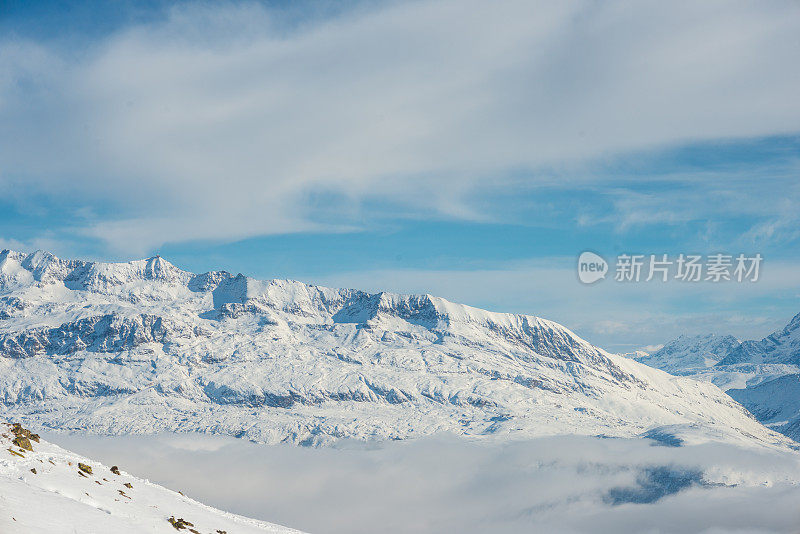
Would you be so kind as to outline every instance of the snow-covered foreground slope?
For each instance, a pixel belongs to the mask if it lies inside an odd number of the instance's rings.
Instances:
[[[181,532],[245,534],[290,534],[298,531],[216,510],[178,493],[133,476],[122,470],[111,471],[110,467],[88,459],[41,440],[31,442],[32,451],[13,444],[11,426],[0,422],[0,531],[4,534],[106,534],[115,533],[136,534],[176,532],[175,524],[181,519],[187,522]]]
[[[743,405],[764,424],[800,442],[800,345],[800,313],[783,328],[759,341],[748,341],[740,342],[731,336],[717,336],[713,335],[688,337],[682,336],[665,345],[661,350],[637,360],[672,373],[714,383]]]
[[[0,402],[8,418],[21,419],[33,427],[113,434],[188,431],[223,433],[268,442],[319,444],[341,439],[401,439],[445,432],[474,436],[493,435],[519,438],[569,433],[633,436],[662,425],[692,425],[725,439],[782,443],[783,437],[769,431],[714,385],[676,377],[596,348],[562,326],[537,317],[487,312],[427,295],[400,295],[324,288],[286,280],[261,281],[225,272],[194,274],[180,270],[159,257],[122,264],[108,264],[59,259],[46,253],[23,254],[4,250],[0,255]]]

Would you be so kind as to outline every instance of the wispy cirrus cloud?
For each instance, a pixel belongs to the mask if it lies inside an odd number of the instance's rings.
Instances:
[[[526,185],[536,184],[541,167],[700,140],[771,135],[800,131],[800,72],[792,68],[800,49],[800,9],[796,3],[662,3],[520,2],[511,0],[489,4],[440,1],[359,5],[287,26],[272,10],[255,3],[183,4],[166,11],[164,17],[124,27],[73,48],[15,38],[0,39],[0,190],[55,196],[95,214],[73,220],[70,232],[102,240],[136,255],[169,242],[203,239],[229,240],[262,234],[339,229],[362,224],[364,202],[385,203],[394,212],[479,220],[486,215],[468,199],[495,186],[510,188],[504,177],[522,168]],[[561,185],[585,183],[586,177],[562,178]]]

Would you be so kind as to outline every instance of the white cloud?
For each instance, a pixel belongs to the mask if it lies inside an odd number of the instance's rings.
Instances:
[[[343,445],[339,448],[308,449],[290,446],[264,446],[227,438],[198,435],[110,437],[51,435],[48,439],[99,460],[223,509],[315,532],[338,533],[449,532],[472,533],[566,532],[585,533],[649,532],[655,524],[664,532],[796,532],[800,469],[795,453],[747,449],[716,443],[678,447],[655,447],[647,440],[563,436],[510,443],[474,442],[445,435],[406,442]],[[617,488],[664,497],[652,503],[611,506],[604,497]],[[668,474],[699,473],[709,486],[692,485],[676,493]],[[642,474],[651,470],[663,476],[653,484],[642,484]]]
[[[0,41],[0,189],[63,196],[79,206],[112,206],[118,213],[76,223],[77,230],[139,253],[167,242],[201,238],[226,239],[357,224],[359,204],[374,199],[428,215],[481,218],[462,198],[470,192],[491,186],[507,171],[689,141],[794,132],[800,123],[800,72],[791,68],[800,52],[800,7],[795,3],[525,2],[512,0],[488,3],[441,0],[354,8],[332,18],[316,18],[288,29],[276,23],[272,13],[256,4],[186,5],[173,9],[165,20],[123,29],[83,50],[63,50],[31,42]]]

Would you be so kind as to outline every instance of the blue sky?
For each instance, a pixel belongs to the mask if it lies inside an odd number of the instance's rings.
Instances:
[[[63,256],[123,261],[156,253],[193,272],[215,269],[369,289],[430,293],[488,309],[535,314],[562,322],[591,341],[617,351],[659,344],[678,334],[714,331],[747,338],[764,336],[800,311],[800,73],[795,66],[800,48],[800,8],[795,2],[739,3],[498,2],[493,4],[440,0],[429,2],[267,3],[245,2],[0,2],[0,246],[25,250],[46,249]],[[595,250],[610,260],[620,253],[760,253],[765,257],[762,279],[754,284],[639,284],[623,287],[607,279],[589,288],[576,281],[575,260],[582,250]]]

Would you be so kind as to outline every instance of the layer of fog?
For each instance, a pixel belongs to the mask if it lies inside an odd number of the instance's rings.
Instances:
[[[559,437],[507,444],[473,443],[448,436],[367,446],[351,443],[320,449],[260,445],[231,438],[196,435],[169,435],[122,437],[94,437],[53,434],[45,437],[65,447],[146,478],[221,509],[318,533],[401,532],[634,532],[795,532],[800,521],[800,454],[750,450],[715,443],[680,447],[656,446],[654,441],[573,437]]]

